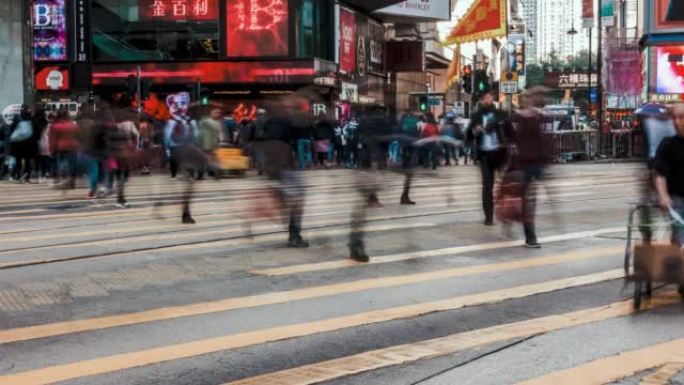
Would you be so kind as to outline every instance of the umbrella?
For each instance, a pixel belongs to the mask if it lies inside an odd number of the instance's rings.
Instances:
[[[650,116],[659,116],[667,114],[667,106],[660,104],[653,103],[649,103],[644,105],[640,108],[634,111],[635,115]]]

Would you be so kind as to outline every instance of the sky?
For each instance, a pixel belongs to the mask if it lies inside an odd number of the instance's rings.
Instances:
[[[451,30],[457,23],[459,19],[463,16],[473,2],[475,0],[457,0],[455,8],[452,14],[452,21],[448,22],[441,22],[438,26],[442,41],[446,38]],[[462,55],[470,57],[475,54],[475,44],[465,44],[461,46]],[[446,48],[444,53],[447,58],[452,58],[453,51]]]

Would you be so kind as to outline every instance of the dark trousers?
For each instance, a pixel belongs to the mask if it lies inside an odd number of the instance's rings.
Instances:
[[[503,160],[503,151],[481,151],[479,154],[481,174],[482,176],[482,203],[486,221],[493,221],[494,215],[494,188],[496,171],[502,166]]]
[[[177,177],[179,169],[179,159],[178,148],[171,148],[170,151],[169,164],[171,176],[173,178]]]
[[[525,175],[523,194],[523,204],[522,208],[523,224],[526,240],[529,243],[533,243],[537,242],[537,239],[535,227],[536,205],[536,189],[534,183],[543,177],[543,167],[538,165],[528,165],[521,167]]]

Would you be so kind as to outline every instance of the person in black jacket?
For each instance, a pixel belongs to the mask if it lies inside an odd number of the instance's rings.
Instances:
[[[506,161],[507,152],[506,150],[508,133],[511,127],[507,123],[505,113],[494,106],[493,94],[489,92],[482,96],[479,110],[472,116],[470,125],[467,129],[466,140],[473,142],[476,153],[476,157],[479,161],[482,175],[482,199],[486,226],[493,226],[494,210],[494,200],[493,193],[496,171],[503,167]]]
[[[306,248],[310,245],[301,235],[304,208],[305,188],[301,180],[299,172],[295,170],[292,146],[296,137],[295,132],[301,129],[302,125],[311,124],[304,119],[300,119],[292,106],[284,101],[280,107],[273,109],[274,113],[265,121],[262,148],[264,163],[264,172],[269,179],[277,183],[277,187],[273,188],[273,193],[282,208],[286,210],[289,216],[288,233],[289,231],[288,248]]]

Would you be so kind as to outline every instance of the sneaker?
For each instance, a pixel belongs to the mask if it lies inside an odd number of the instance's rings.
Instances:
[[[120,202],[115,204],[115,207],[121,209],[126,209],[130,207],[130,205],[126,202]]]
[[[486,221],[485,219],[484,225],[487,226],[494,226],[494,224],[493,220],[489,219],[487,219]]]
[[[534,249],[539,249],[543,246],[537,241],[535,240],[533,241],[526,241],[525,245],[523,245],[527,248]]]
[[[405,195],[401,197],[400,204],[403,205],[416,205],[416,202],[412,201],[407,195]]]
[[[182,223],[185,224],[196,224],[196,221],[188,214],[182,216]]]
[[[367,263],[371,260],[365,251],[365,247],[361,244],[350,244],[350,258],[356,262]]]
[[[308,242],[302,238],[293,238],[295,239],[290,239],[288,242],[288,247],[291,248],[307,248],[310,246],[309,242]]]
[[[91,191],[92,192],[88,192],[85,197],[86,200],[90,200],[95,198],[96,197],[96,193]]]

